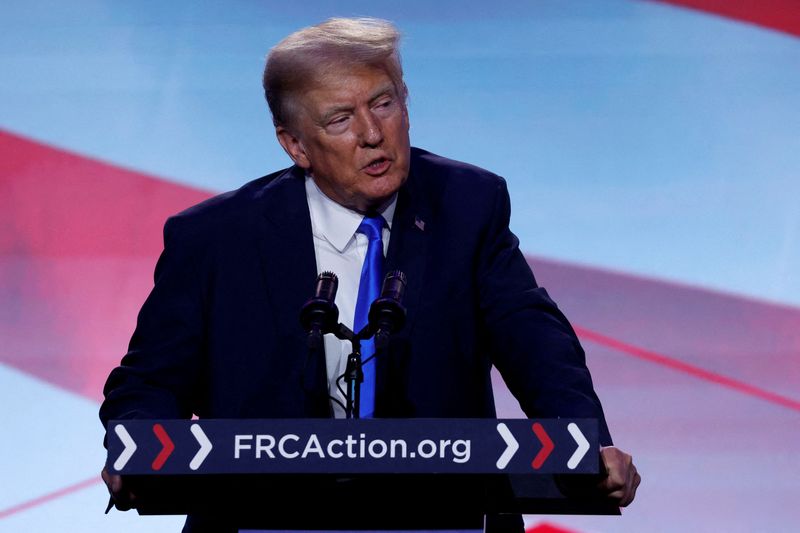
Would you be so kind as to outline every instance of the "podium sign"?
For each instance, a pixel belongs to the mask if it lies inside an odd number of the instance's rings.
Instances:
[[[240,474],[433,474],[559,474],[563,473],[596,474],[599,470],[598,421],[590,419],[214,419],[202,420],[121,420],[109,422],[107,468],[112,473],[131,475]]]

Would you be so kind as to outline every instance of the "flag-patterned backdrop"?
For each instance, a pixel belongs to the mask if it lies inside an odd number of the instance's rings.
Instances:
[[[800,69],[800,4],[795,0],[603,0],[339,2],[213,1],[7,0],[0,5],[0,531],[179,531],[179,517],[140,517],[133,513],[102,514],[108,497],[98,475],[105,456],[97,410],[105,377],[124,352],[138,309],[149,290],[165,217],[209,196],[289,164],[274,138],[259,84],[266,50],[289,32],[332,16],[378,15],[401,27],[413,145],[491,169],[507,178],[512,198],[512,223],[537,277],[570,317],[580,335],[617,444],[633,453],[644,478],[636,503],[619,517],[525,516],[528,530],[581,532],[794,531],[800,521]],[[500,383],[496,399],[501,416],[522,416]]]

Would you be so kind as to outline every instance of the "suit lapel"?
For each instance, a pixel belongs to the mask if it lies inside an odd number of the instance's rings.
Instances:
[[[432,211],[420,188],[419,178],[412,173],[398,195],[398,201],[393,223],[386,264],[386,271],[399,270],[406,274],[407,284],[403,304],[407,312],[407,318],[404,332],[410,332],[417,315],[416,311],[419,304],[428,254],[427,248],[429,245],[431,233],[436,229],[431,226],[432,218]]]
[[[290,352],[286,354],[271,354],[276,357],[303,357],[301,385],[307,394],[309,404],[306,410],[309,415],[322,416],[329,411],[327,396],[327,379],[325,367],[324,354],[309,354],[306,342],[306,335],[299,323],[300,309],[313,294],[317,271],[310,217],[305,193],[303,170],[293,166],[268,185],[263,191],[261,204],[262,226],[258,241],[266,284],[273,309],[278,337],[286,338]]]
[[[406,392],[408,356],[413,337],[412,333],[420,305],[429,251],[436,228],[430,201],[424,190],[423,176],[415,175],[412,161],[412,169],[406,182],[399,192],[386,261],[386,271],[399,270],[405,274],[408,283],[402,303],[406,309],[406,325],[393,336],[388,352],[377,359],[377,383],[376,412],[377,416],[396,416],[406,411],[397,404],[402,405]]]

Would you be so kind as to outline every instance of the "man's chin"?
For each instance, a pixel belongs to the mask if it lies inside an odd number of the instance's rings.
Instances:
[[[373,192],[370,196],[370,205],[374,208],[383,208],[393,200],[405,180],[401,180],[399,181],[395,181],[389,186],[385,187]]]

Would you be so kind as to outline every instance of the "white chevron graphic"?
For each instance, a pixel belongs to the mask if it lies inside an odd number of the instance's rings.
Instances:
[[[198,424],[194,424],[189,428],[200,445],[200,448],[190,462],[189,467],[193,470],[197,470],[201,465],[209,454],[213,447],[211,442]]]
[[[568,430],[578,445],[577,448],[568,461],[567,465],[569,469],[575,469],[586,454],[590,447],[589,443],[578,427],[575,423],[570,423],[568,426]]]
[[[122,424],[117,424],[113,429],[122,442],[125,447],[121,454],[117,458],[113,465],[114,469],[118,471],[122,470],[136,450],[137,446],[133,439]]]
[[[496,429],[507,445],[507,447],[497,461],[496,465],[498,469],[504,469],[508,464],[519,448],[519,444],[510,431],[504,423],[499,423]]]

